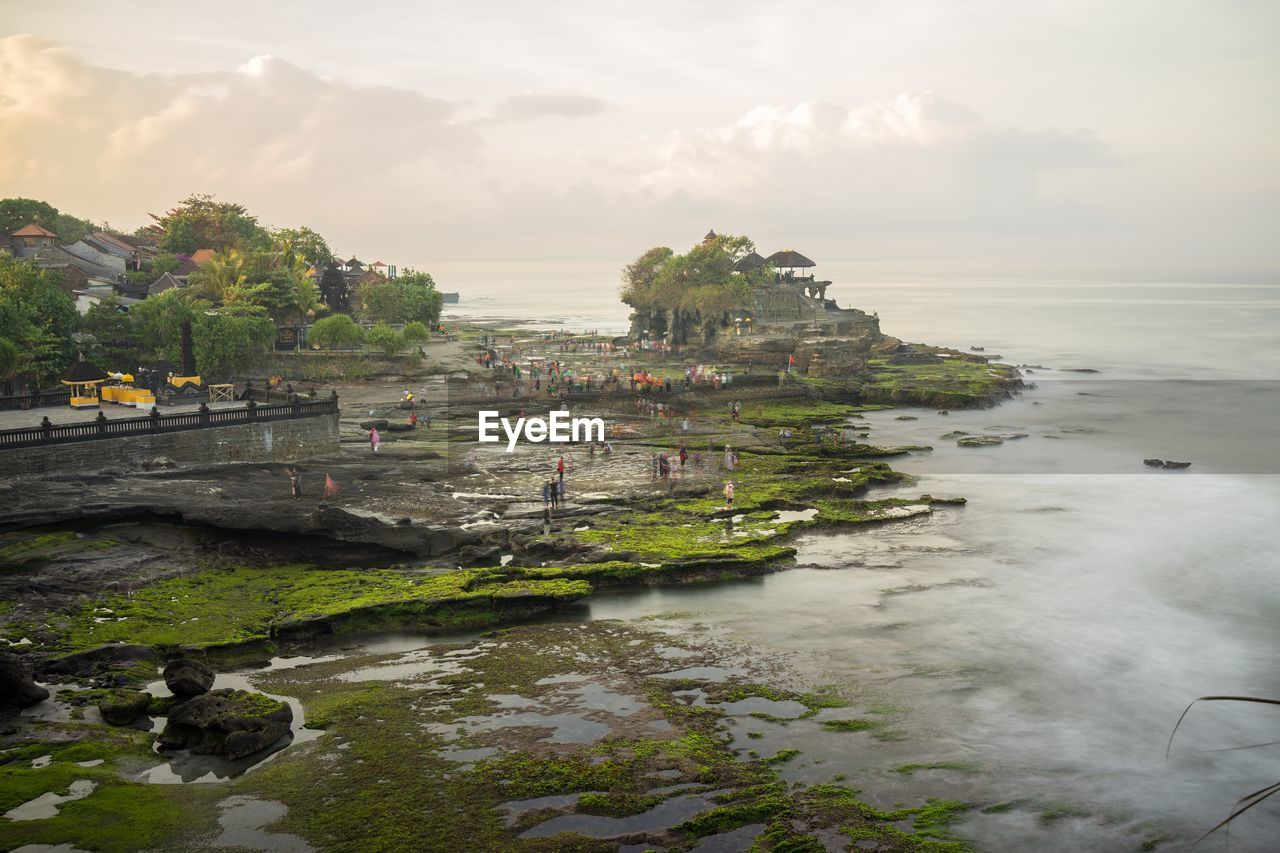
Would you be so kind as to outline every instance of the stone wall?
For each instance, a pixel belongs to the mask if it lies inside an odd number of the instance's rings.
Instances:
[[[237,462],[286,462],[338,453],[338,413],[334,414],[146,435],[70,442],[42,447],[18,448],[0,452],[0,465],[8,476],[100,469],[142,469],[170,465],[192,465]]]

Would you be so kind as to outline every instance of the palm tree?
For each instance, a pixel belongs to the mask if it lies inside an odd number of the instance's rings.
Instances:
[[[207,296],[217,302],[223,302],[230,290],[244,284],[247,277],[244,271],[245,259],[240,250],[232,248],[214,255],[189,277],[190,283],[198,287]]]

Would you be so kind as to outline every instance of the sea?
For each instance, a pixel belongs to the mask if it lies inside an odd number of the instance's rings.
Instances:
[[[968,503],[904,523],[800,538],[796,568],[753,580],[592,598],[585,618],[635,620],[661,613],[729,638],[883,710],[901,738],[850,739],[846,748],[814,747],[781,768],[790,781],[826,781],[837,771],[883,808],[927,795],[975,803],[954,830],[982,850],[1184,850],[1229,813],[1237,799],[1280,781],[1280,706],[1219,700],[1196,703],[1169,744],[1179,716],[1202,696],[1280,696],[1280,283],[874,278],[850,263],[823,270],[835,282],[827,296],[879,316],[882,330],[905,341],[974,349],[1025,369],[1026,390],[995,408],[977,411],[897,410],[865,414],[871,443],[929,446],[891,463],[917,479],[876,496],[964,496]],[[457,269],[438,278],[462,297],[445,318],[518,318],[530,326],[623,333],[628,311],[617,299],[619,273],[608,264],[570,263]],[[1198,845],[1197,850],[1280,851],[1279,794]],[[958,448],[954,432],[1014,436],[993,447]],[[1148,467],[1148,457],[1192,463],[1181,471]]]

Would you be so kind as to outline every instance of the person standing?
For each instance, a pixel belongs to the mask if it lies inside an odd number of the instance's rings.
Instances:
[[[732,510],[734,506],[734,498],[735,492],[733,482],[730,480],[725,482],[724,491],[724,495],[726,503],[726,509]]]
[[[544,506],[543,519],[543,536],[549,536],[551,532],[551,528],[552,514],[549,506]]]
[[[565,472],[565,464],[564,457],[560,456],[558,459],[556,468],[559,480],[563,484]]]
[[[550,481],[545,481],[542,485],[542,495],[545,508],[549,506],[551,500]]]
[[[301,497],[300,484],[300,471],[295,467],[289,467],[287,470],[290,482],[291,497],[296,499]]]
[[[369,438],[372,450],[373,453],[378,454],[381,438],[378,428],[374,427],[370,429]]]

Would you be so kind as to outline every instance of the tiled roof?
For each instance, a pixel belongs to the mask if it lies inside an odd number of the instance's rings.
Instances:
[[[31,223],[12,233],[11,236],[16,237],[30,237],[34,236],[56,238],[56,234],[34,223]]]

